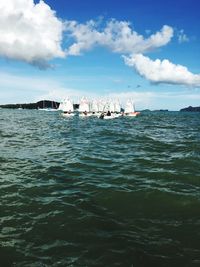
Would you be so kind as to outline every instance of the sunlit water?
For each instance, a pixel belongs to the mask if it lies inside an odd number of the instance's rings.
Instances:
[[[75,267],[108,266],[137,267],[200,266],[200,113],[160,112],[142,113],[138,118],[120,118],[113,120],[100,120],[96,118],[63,118],[58,112],[51,112],[20,110],[1,110],[0,116],[0,266],[35,267],[53,267],[68,266]]]

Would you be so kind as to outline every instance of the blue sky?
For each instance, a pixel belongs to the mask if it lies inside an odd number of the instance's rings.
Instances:
[[[200,28],[199,11],[200,5],[198,0],[155,1],[145,0],[103,1],[87,0],[83,1],[79,0],[47,0],[43,1],[23,0],[9,0],[4,3],[0,3],[0,10],[2,15],[0,19],[0,86],[0,104],[32,102],[43,99],[59,100],[70,95],[76,102],[83,95],[94,98],[102,96],[119,98],[123,101],[128,98],[133,98],[137,109],[161,109],[178,110],[189,105],[200,106]]]

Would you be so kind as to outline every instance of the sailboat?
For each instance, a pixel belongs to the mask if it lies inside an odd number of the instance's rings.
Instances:
[[[74,116],[74,109],[72,101],[68,98],[67,98],[62,102],[61,103],[59,107],[60,108],[58,109],[63,111],[62,115],[65,117],[69,117]]]
[[[121,106],[120,108],[116,105],[118,105],[117,102],[111,100],[107,100],[104,106],[103,112],[100,116],[99,118],[104,119],[113,119],[118,117],[121,116],[121,113],[118,113],[118,111],[121,111]]]
[[[134,117],[139,115],[140,113],[141,112],[136,112],[135,110],[135,106],[133,101],[130,99],[128,100],[127,101],[125,107],[124,114],[125,116]]]
[[[87,117],[92,115],[90,112],[89,102],[87,98],[86,97],[82,97],[84,98],[81,98],[79,106],[79,111],[78,109],[79,113],[79,116],[82,117]]]

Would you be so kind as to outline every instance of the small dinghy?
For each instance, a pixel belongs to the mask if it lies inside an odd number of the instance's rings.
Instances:
[[[133,101],[129,99],[130,100],[127,100],[125,107],[124,114],[122,115],[130,117],[135,117],[139,115],[140,113],[141,112],[137,112],[136,113],[135,108]]]
[[[66,117],[70,117],[74,116],[74,107],[72,101],[68,98],[67,98],[62,102],[61,103],[59,107],[59,110],[63,111],[62,112],[62,116]]]

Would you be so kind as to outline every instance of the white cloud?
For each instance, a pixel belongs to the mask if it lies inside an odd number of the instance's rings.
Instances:
[[[174,35],[174,31],[172,27],[165,25],[157,32],[153,34],[148,30],[149,37],[145,37],[134,30],[130,22],[126,21],[118,21],[114,19],[104,22],[101,20],[97,21],[91,20],[82,24],[76,21],[67,21],[63,22],[57,18],[56,14],[45,2],[41,0],[36,5],[33,0],[9,0],[5,1],[0,1],[0,56],[16,60],[24,61],[42,68],[49,66],[49,60],[59,57],[64,58],[71,55],[77,56],[98,46],[106,47],[111,51],[115,53],[131,55],[124,57],[125,63],[135,68],[139,74],[152,82],[161,83],[179,84],[200,87],[200,75],[191,73],[186,67],[180,65],[176,65],[166,60],[162,61],[158,59],[153,61],[148,58],[141,55],[168,44]],[[190,41],[182,29],[178,32],[178,40],[180,43]],[[66,50],[62,49],[63,41],[63,32],[65,32]]]
[[[187,35],[185,34],[183,29],[181,29],[178,33],[178,42],[180,43],[189,42],[189,39]]]
[[[103,29],[99,30],[100,26],[99,23],[92,20],[84,24],[81,24],[76,21],[65,21],[65,29],[69,36],[75,41],[67,50],[67,55],[72,55],[76,56],[81,54],[83,52],[91,49],[96,46],[101,46],[109,48],[112,52],[119,53],[143,53],[148,52],[157,48],[165,45],[170,42],[170,41],[173,36],[173,28],[169,26],[164,25],[160,31],[153,34],[146,39],[131,28],[130,22],[124,21],[119,21],[112,19],[106,23],[106,25]]]
[[[106,47],[113,52],[122,54],[139,53],[145,53],[167,44],[173,36],[173,30],[171,26],[164,25],[161,30],[151,35],[146,39],[135,31],[132,27],[131,23],[126,21],[118,21],[113,19],[106,22],[104,28],[102,20],[98,21],[91,20],[82,24],[75,21],[67,21],[63,22],[57,18],[56,14],[45,2],[41,0],[36,5],[33,0],[9,0],[5,1],[0,1],[0,56],[11,59],[23,61],[41,67],[47,67],[49,60],[59,57],[63,58],[70,55],[78,55],[97,46],[101,46]],[[65,32],[67,46],[65,52],[62,48],[63,42],[63,32]]]
[[[63,27],[62,22],[57,18],[55,13],[48,5],[41,1],[35,5],[33,0],[8,0],[6,1],[0,1],[0,56],[6,57],[12,59],[24,61],[40,67],[45,67],[50,59],[57,57],[64,57],[65,55],[61,47]]]
[[[200,74],[194,74],[190,72],[187,68],[187,67],[180,65],[176,65],[172,63],[168,60],[166,59],[162,61],[158,59],[154,61],[149,58],[144,56],[141,54],[136,54],[128,57],[127,56],[123,56],[126,65],[133,67],[134,67],[139,74],[144,77],[148,80],[154,83],[160,83],[175,84],[188,86],[195,87],[200,87]]]

